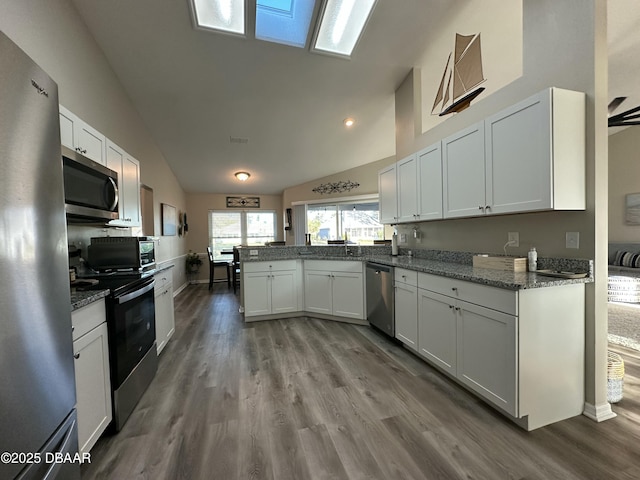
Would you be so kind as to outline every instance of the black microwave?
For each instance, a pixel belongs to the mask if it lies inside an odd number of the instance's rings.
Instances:
[[[125,271],[129,270],[136,271],[146,270],[155,267],[155,246],[153,240],[148,237],[93,237],[88,248],[88,261],[91,268],[97,271],[109,271],[116,270]]]
[[[104,223],[118,218],[118,176],[116,172],[66,147],[62,147],[62,154],[65,200],[65,208],[68,221],[73,222],[97,222]]]

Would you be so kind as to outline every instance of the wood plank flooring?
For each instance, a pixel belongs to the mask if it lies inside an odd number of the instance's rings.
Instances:
[[[161,355],[158,374],[120,434],[103,437],[92,450],[92,462],[83,466],[83,479],[273,479],[277,480],[330,479],[570,479],[640,479],[640,352],[611,346],[624,356],[626,370],[624,399],[613,407],[619,417],[599,424],[581,416],[527,433],[406,350],[367,327],[303,318],[244,324],[235,295],[218,283],[211,294],[205,285],[190,286],[176,298],[176,333]]]

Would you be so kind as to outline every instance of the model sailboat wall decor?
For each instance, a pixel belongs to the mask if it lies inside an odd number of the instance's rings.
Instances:
[[[480,34],[464,36],[456,33],[455,48],[449,55],[441,81],[432,108],[432,115],[440,107],[439,116],[459,112],[469,107],[472,100],[486,89],[478,86],[486,80],[483,75]]]

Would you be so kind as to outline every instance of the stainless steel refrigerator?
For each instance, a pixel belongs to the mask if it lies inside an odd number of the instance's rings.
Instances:
[[[77,448],[74,372],[70,306],[70,300],[57,90],[56,83],[4,34],[0,31],[0,456],[0,479],[80,479],[80,468],[78,462],[69,462]]]

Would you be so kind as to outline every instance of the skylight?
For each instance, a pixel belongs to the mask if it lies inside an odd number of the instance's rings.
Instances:
[[[255,38],[261,40],[302,48],[306,47],[312,20],[317,9],[321,11],[319,25],[312,28],[317,32],[311,49],[316,52],[346,57],[350,57],[360,37],[375,4],[377,0],[255,0],[255,12],[245,10],[247,4],[254,4],[245,0],[190,0],[195,24],[197,28],[219,31],[246,36],[245,25],[253,23],[255,13]]]
[[[200,27],[206,29],[218,30],[230,33],[245,35],[245,0],[191,0],[193,5],[193,10],[196,24]]]
[[[319,29],[313,49],[317,51],[330,53],[345,56],[350,56],[362,32],[376,0],[327,0],[325,8],[323,12]]]
[[[313,14],[315,0],[256,0],[256,20],[255,35],[257,39],[303,48],[305,48],[311,19]]]

